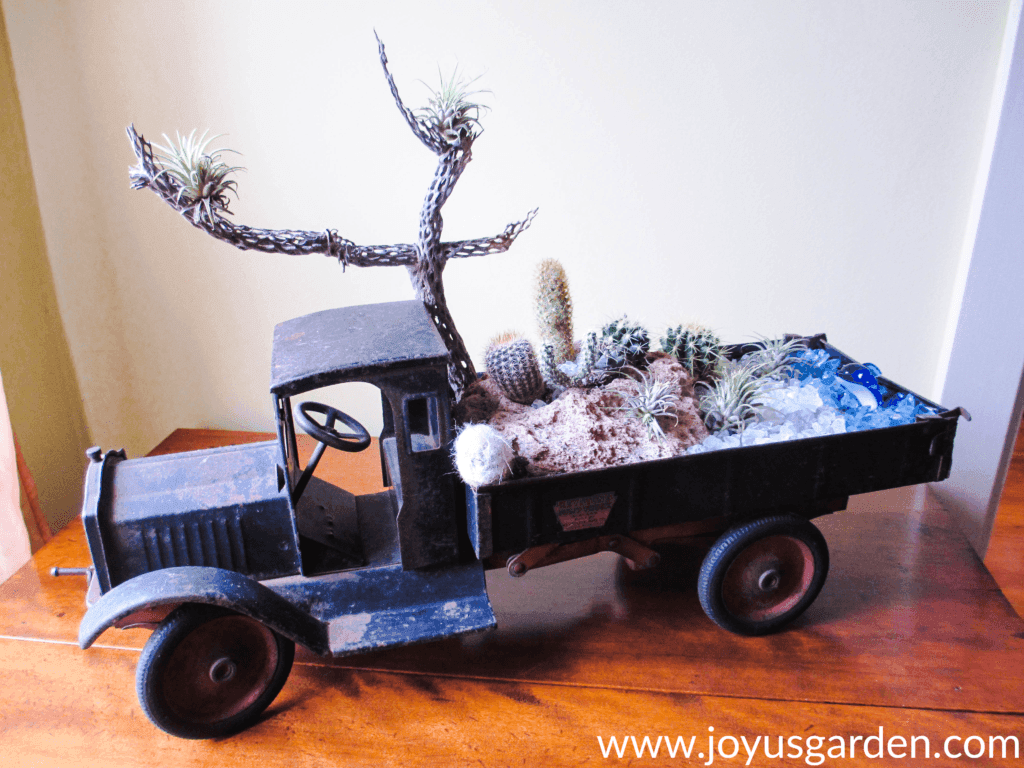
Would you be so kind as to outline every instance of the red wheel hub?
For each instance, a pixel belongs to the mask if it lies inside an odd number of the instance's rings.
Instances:
[[[741,551],[727,569],[722,585],[723,600],[728,611],[735,616],[758,622],[772,619],[785,613],[796,605],[810,588],[814,573],[814,556],[807,544],[792,536],[775,535],[758,540]]]
[[[244,616],[225,616],[205,623],[194,630],[175,649],[169,661],[163,683],[164,698],[167,704],[178,716],[195,723],[213,723],[232,717],[253,704],[271,683],[279,660],[278,646],[273,632],[255,620]]]

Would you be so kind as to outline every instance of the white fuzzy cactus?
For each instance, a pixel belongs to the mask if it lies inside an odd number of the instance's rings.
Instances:
[[[466,484],[474,488],[499,482],[511,473],[513,460],[515,456],[512,446],[497,430],[487,424],[471,424],[461,431],[454,442],[454,462],[459,475]]]

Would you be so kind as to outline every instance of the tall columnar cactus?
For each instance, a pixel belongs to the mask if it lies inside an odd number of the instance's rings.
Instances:
[[[714,370],[717,363],[722,358],[722,345],[716,334],[706,327],[696,324],[685,326],[678,326],[668,329],[660,341],[662,350],[680,361],[695,379],[707,379]]]
[[[619,369],[627,365],[639,368],[644,367],[650,346],[649,332],[641,325],[631,321],[628,317],[624,316],[607,324],[602,328],[601,337],[602,352],[605,358],[606,368]]]
[[[566,274],[560,262],[554,259],[544,259],[538,266],[535,276],[535,309],[538,329],[542,344],[551,346],[554,365],[575,360],[572,319],[572,303]]]
[[[542,376],[537,356],[530,341],[515,332],[509,332],[496,337],[489,343],[485,352],[485,364],[487,372],[510,400],[523,404],[530,404],[543,396],[545,389],[545,382]]]

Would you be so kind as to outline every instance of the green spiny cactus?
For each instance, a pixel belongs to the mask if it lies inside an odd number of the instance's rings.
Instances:
[[[695,379],[707,379],[714,370],[717,363],[722,358],[722,345],[716,334],[706,327],[696,324],[684,325],[668,329],[660,341],[662,351],[676,358]]]
[[[573,359],[559,363],[555,361],[555,354],[553,345],[545,343],[542,347],[539,362],[541,373],[556,395],[568,387],[588,388],[599,385],[605,380],[607,372],[598,365],[601,354],[601,345],[596,332],[589,332],[583,341],[578,355]]]
[[[554,345],[550,343],[542,343],[538,361],[542,377],[555,396],[559,394],[571,385],[569,377],[559,369],[556,356]]]
[[[487,372],[510,400],[522,404],[530,404],[544,395],[545,386],[537,356],[530,341],[515,332],[508,332],[492,339],[485,352],[485,363]]]
[[[649,332],[640,324],[630,321],[628,317],[624,316],[605,325],[602,329],[601,337],[602,351],[606,358],[606,364],[608,368],[617,369],[627,366],[639,367],[644,365],[650,346]]]
[[[566,275],[562,265],[556,259],[544,259],[538,266],[535,278],[535,309],[539,333],[542,343],[552,345],[554,365],[575,359],[572,322],[572,303]]]
[[[584,387],[590,387],[595,386],[603,382],[607,373],[598,366],[601,353],[601,345],[597,332],[589,332],[583,341],[575,361],[563,363],[559,365],[560,370],[568,374],[571,382],[571,386]]]

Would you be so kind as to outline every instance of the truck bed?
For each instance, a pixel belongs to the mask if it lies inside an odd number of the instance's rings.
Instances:
[[[946,410],[915,394],[920,401],[934,408],[938,414],[905,425],[694,454],[587,471],[517,479],[466,491],[469,534],[478,557],[520,552],[542,544],[574,542],[592,538],[715,519],[726,527],[746,519],[786,512],[810,518],[843,509],[850,495],[945,479],[949,475],[953,445],[960,409]],[[842,358],[844,364],[853,360],[821,340],[816,346]],[[893,390],[914,394],[885,379],[880,380]]]

